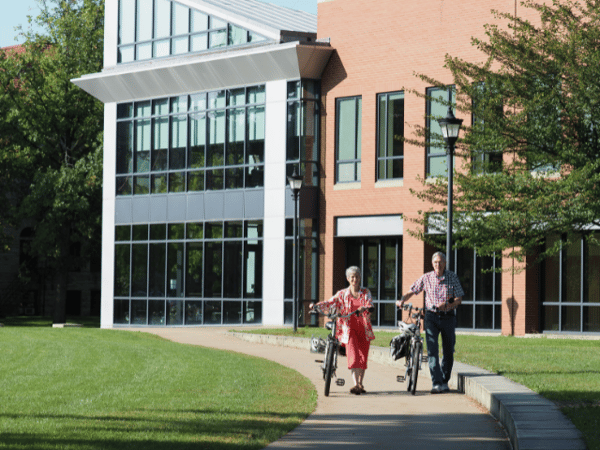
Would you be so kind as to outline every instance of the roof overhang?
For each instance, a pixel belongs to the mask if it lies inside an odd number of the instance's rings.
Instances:
[[[104,103],[120,102],[174,95],[231,87],[263,83],[276,80],[300,78],[319,79],[333,51],[332,47],[320,44],[310,45],[293,42],[282,44],[271,44],[258,47],[223,51],[219,53],[189,55],[122,65],[104,69],[101,73],[86,75],[71,81],[79,87]]]

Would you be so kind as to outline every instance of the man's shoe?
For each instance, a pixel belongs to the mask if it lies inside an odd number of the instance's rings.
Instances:
[[[447,384],[445,383],[441,385],[441,392],[444,393],[449,392],[450,390]]]
[[[432,394],[438,394],[442,392],[442,386],[440,385],[433,385],[433,386],[430,392]]]

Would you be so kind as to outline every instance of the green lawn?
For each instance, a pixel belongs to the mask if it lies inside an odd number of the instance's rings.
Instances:
[[[146,333],[88,328],[67,328],[35,327],[31,321],[2,319],[6,327],[0,328],[0,449],[64,449],[86,450],[131,449],[135,450],[168,449],[260,449],[296,427],[316,407],[316,392],[309,381],[292,370],[269,361],[232,353],[173,343]],[[8,326],[11,322],[29,326]]]
[[[537,338],[528,338],[457,335],[456,360],[492,371],[526,386],[543,396],[557,403],[561,409],[583,433],[587,445],[590,450],[600,450],[600,340]],[[375,331],[376,339],[371,343],[375,346],[388,347],[390,340],[397,332]],[[328,334],[328,330],[321,328],[307,328],[299,328],[296,336],[310,337],[312,335],[324,337]],[[253,330],[247,332],[267,334],[294,335],[291,328]]]

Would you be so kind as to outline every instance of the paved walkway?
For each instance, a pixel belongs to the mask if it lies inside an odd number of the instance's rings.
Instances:
[[[310,379],[316,387],[319,396],[316,410],[298,427],[279,440],[269,445],[268,449],[406,449],[445,450],[453,449],[468,450],[509,450],[511,446],[504,430],[487,411],[463,394],[453,391],[447,394],[430,395],[431,383],[427,366],[423,365],[424,371],[420,374],[415,397],[406,392],[406,383],[396,383],[397,369],[387,365],[370,362],[364,382],[368,394],[358,396],[348,393],[352,384],[345,358],[339,358],[338,376],[346,380],[346,386],[340,387],[332,383],[330,397],[324,397],[321,369],[314,359],[321,359],[323,355],[315,355],[304,349],[268,345],[241,340],[227,333],[227,328],[204,327],[200,328],[145,328],[140,331],[153,333],[173,341],[238,352],[265,358],[294,369]]]

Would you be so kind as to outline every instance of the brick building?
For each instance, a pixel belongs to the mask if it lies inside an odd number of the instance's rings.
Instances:
[[[443,65],[445,53],[475,60],[481,57],[470,44],[470,37],[483,35],[483,25],[492,21],[491,9],[526,15],[517,1],[424,0],[420,2],[389,0],[318,0],[318,17],[252,0],[106,0],[105,70],[73,81],[105,103],[105,151],[102,326],[193,325],[261,323],[265,325],[291,323],[294,292],[292,248],[294,206],[285,176],[298,169],[305,183],[300,197],[300,324],[306,320],[307,303],[325,298],[345,285],[344,268],[353,264],[363,268],[363,284],[371,289],[376,305],[374,326],[394,326],[398,317],[394,302],[427,269],[435,249],[406,234],[417,211],[428,208],[408,191],[421,187],[416,178],[442,174],[446,162],[444,149],[412,147],[396,137],[410,132],[412,124],[428,125],[426,115],[445,115],[437,101],[428,102],[410,92],[414,90],[439,98],[451,95],[426,85],[413,73],[421,73],[452,82]],[[516,274],[480,272],[484,268],[512,266],[510,258],[479,258],[474,250],[456,252],[456,267],[468,293],[460,309],[459,328],[466,330],[488,330],[517,335],[542,331],[600,331],[600,299],[574,292],[599,292],[593,281],[573,287],[573,267],[586,274],[591,261],[582,243],[580,250],[566,249],[557,259]]]

